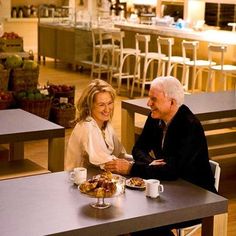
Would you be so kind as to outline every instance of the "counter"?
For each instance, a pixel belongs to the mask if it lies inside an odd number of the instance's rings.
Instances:
[[[174,27],[161,26],[153,25],[135,24],[133,23],[118,23],[120,24],[115,24],[115,26],[125,31],[138,32],[145,34],[150,34],[159,35],[167,37],[171,37],[184,39],[191,40],[199,40],[199,41],[215,43],[222,44],[226,44],[236,46],[236,32],[219,30],[209,29],[202,31],[196,31],[190,28],[186,28],[178,29]]]
[[[64,62],[72,64],[74,68],[78,65],[88,61],[92,61],[92,41],[91,32],[89,28],[80,26],[76,27],[67,24],[57,23],[39,23],[38,26],[38,58],[40,62],[42,56],[45,63],[45,57],[53,58],[55,61],[60,60]]]
[[[130,23],[124,22],[126,23],[116,23],[115,26],[126,32],[125,33],[124,47],[135,47],[135,33],[146,34],[151,34],[151,40],[149,44],[149,51],[157,51],[157,38],[159,35],[165,37],[172,37],[176,40],[172,51],[173,55],[177,55],[182,56],[182,48],[181,43],[183,39],[190,40],[199,40],[198,59],[203,60],[208,60],[208,44],[211,43],[222,44],[226,44],[229,46],[224,58],[225,64],[236,64],[236,32],[219,30],[209,29],[202,31],[196,31],[192,29],[188,28],[176,29],[178,28],[163,26],[149,25]],[[223,90],[223,82],[217,78],[216,83],[216,90]],[[234,84],[232,79],[228,79],[228,89],[232,89]],[[203,77],[203,89],[205,89],[207,73]],[[214,56],[213,60],[219,63],[221,58],[215,57]],[[162,53],[166,53],[165,51]]]

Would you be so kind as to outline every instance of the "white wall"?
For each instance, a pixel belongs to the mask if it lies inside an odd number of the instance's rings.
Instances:
[[[2,17],[3,18],[9,18],[10,16],[11,9],[11,5],[9,0],[1,0],[0,3],[0,21]]]

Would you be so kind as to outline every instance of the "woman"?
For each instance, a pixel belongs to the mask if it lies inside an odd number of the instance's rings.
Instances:
[[[110,122],[114,112],[114,107],[115,91],[109,83],[99,79],[94,79],[83,92],[78,101],[77,108],[78,112],[77,123],[69,139],[67,149],[67,153],[65,161],[65,170],[71,170],[76,167],[80,166],[87,167],[90,165],[100,166],[102,168],[106,162],[113,160],[117,158],[121,158],[125,156],[125,150],[118,139]]]

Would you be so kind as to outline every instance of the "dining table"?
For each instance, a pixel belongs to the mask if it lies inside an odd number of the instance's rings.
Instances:
[[[27,142],[36,140],[47,139],[48,141],[48,170],[53,172],[58,171],[64,170],[64,161],[65,139],[65,128],[38,116],[24,110],[20,109],[9,109],[5,110],[0,110],[0,144],[9,144],[9,157],[10,161],[23,160],[25,156],[24,155],[24,142]]]
[[[236,90],[230,91],[208,92],[189,94],[185,94],[184,99],[184,104],[188,106],[192,112],[196,115],[202,124],[205,131],[225,128],[229,128],[236,127]],[[130,153],[135,142],[136,116],[136,114],[148,116],[150,112],[150,109],[147,105],[148,97],[144,97],[146,98],[141,98],[125,100],[122,100],[121,105],[122,110],[121,117],[121,139],[122,143],[128,152]],[[232,139],[236,140],[235,137],[236,131],[233,135],[231,132],[231,139],[229,139],[229,142],[233,143]],[[226,141],[229,137],[227,135]]]
[[[91,206],[91,203],[95,202],[96,198],[80,192],[79,188],[70,179],[70,173],[65,171],[1,181],[0,182],[0,236],[6,236],[47,235],[73,235],[96,236],[100,235],[107,236],[118,235],[177,223],[202,218],[202,228],[201,235],[206,236],[226,236],[227,232],[228,200],[220,195],[213,193],[192,184],[181,179],[174,181],[160,181],[163,184],[164,190],[159,197],[155,198],[146,197],[145,190],[125,188],[124,192],[109,198],[105,198],[105,201],[111,203],[110,207],[103,209],[98,209]],[[88,179],[95,174],[100,174],[99,170],[93,173],[88,170]]]

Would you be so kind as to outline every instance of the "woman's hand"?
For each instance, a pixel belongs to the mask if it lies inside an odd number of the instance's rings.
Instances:
[[[105,163],[104,169],[108,171],[112,171],[110,172],[115,173],[123,175],[129,175],[131,167],[132,167],[133,163],[124,159],[120,159],[121,158],[111,161]]]

